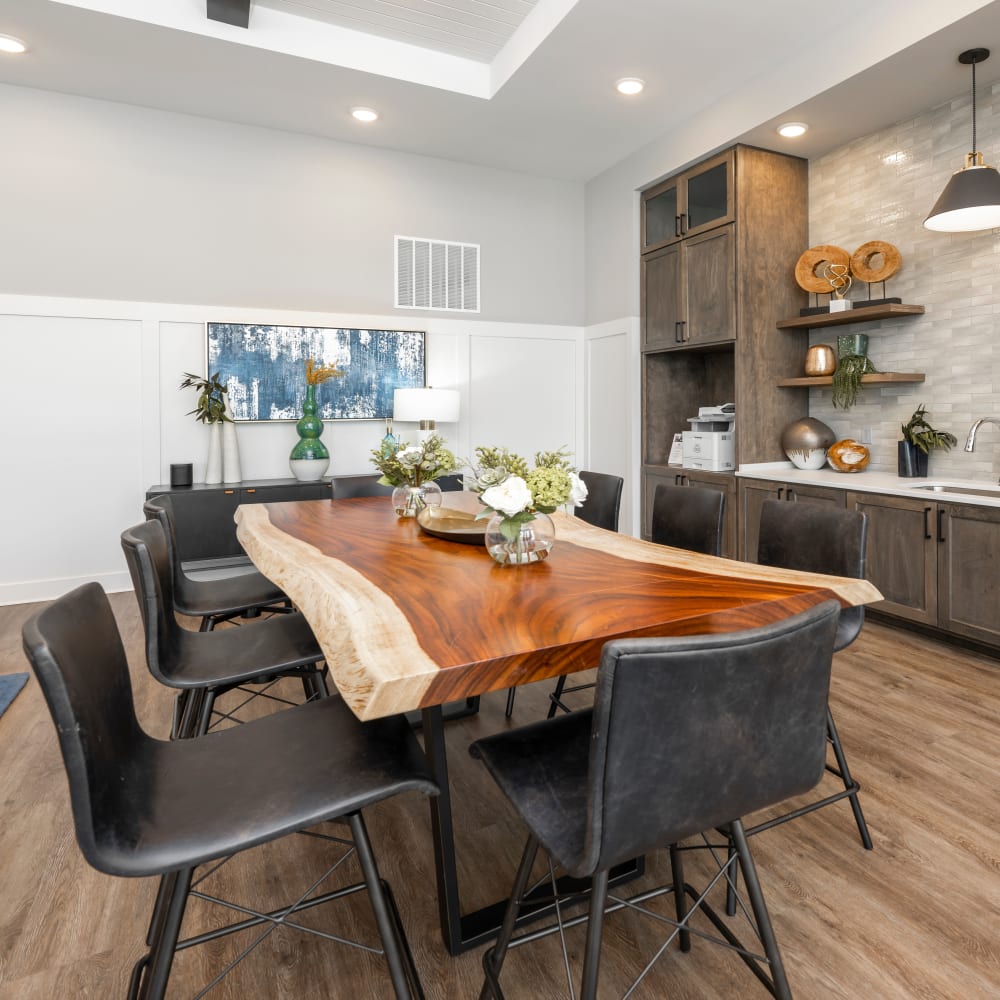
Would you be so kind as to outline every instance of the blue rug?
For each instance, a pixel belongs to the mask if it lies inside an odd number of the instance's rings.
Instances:
[[[0,675],[0,715],[1,717],[19,693],[27,681],[29,676],[26,672],[7,675]]]

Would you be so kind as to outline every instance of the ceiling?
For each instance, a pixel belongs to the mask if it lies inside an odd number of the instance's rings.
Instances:
[[[208,20],[204,0],[0,0],[0,32],[22,37],[31,47],[25,56],[0,58],[0,82],[99,98],[564,179],[587,181],[647,145],[724,103],[746,98],[740,133],[726,137],[813,156],[967,91],[969,71],[956,62],[957,52],[977,44],[996,48],[997,56],[978,70],[984,84],[1000,76],[1000,4],[953,0],[951,10],[973,12],[921,39],[920,18],[906,18],[898,32],[886,29],[893,15],[908,11],[902,0],[839,0],[834,24],[818,18],[816,6],[795,0],[750,4],[739,0],[254,0],[248,30]],[[811,122],[811,131],[795,143],[777,138],[773,125],[789,118]],[[804,65],[793,86],[772,87],[766,102],[754,102],[782,66]],[[638,76],[648,84],[639,97],[623,98],[612,86],[622,76]],[[378,109],[380,120],[365,127],[349,117],[356,105]],[[809,72],[809,56],[824,51]]]

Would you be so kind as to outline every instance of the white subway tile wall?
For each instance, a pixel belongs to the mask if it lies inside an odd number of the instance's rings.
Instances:
[[[860,437],[863,428],[872,428],[871,468],[894,472],[900,428],[920,403],[926,404],[931,425],[956,434],[960,444],[950,452],[932,452],[929,475],[936,478],[996,478],[1000,473],[1000,426],[984,425],[972,455],[962,450],[970,425],[980,416],[1000,417],[1000,353],[993,350],[1000,333],[1000,230],[953,234],[933,233],[921,225],[951,174],[963,164],[965,153],[971,150],[971,101],[968,94],[881,131],[856,140],[809,163],[809,245],[834,244],[852,253],[863,243],[879,239],[897,246],[904,260],[900,272],[886,283],[886,294],[927,308],[923,316],[810,331],[810,344],[830,343],[835,349],[837,334],[868,333],[870,358],[881,371],[926,373],[925,383],[864,387],[856,405],[847,411],[833,407],[830,389],[810,389],[810,415],[829,424],[840,437]],[[978,89],[977,144],[987,163],[1000,167],[1000,83]],[[859,306],[868,295],[868,286],[856,280],[848,295]],[[871,285],[871,298],[882,298],[881,285]]]

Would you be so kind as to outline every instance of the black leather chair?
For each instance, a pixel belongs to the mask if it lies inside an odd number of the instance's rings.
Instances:
[[[332,478],[333,495],[334,499],[346,499],[360,497],[391,495],[394,488],[390,486],[386,486],[378,483],[380,475],[376,473],[344,476],[336,476]],[[439,477],[436,481],[442,492],[464,490],[463,477],[459,474],[452,474]]]
[[[345,499],[374,496],[391,495],[394,487],[379,484],[380,473],[368,474],[332,477],[333,499]]]
[[[145,502],[143,510],[146,519],[158,521],[163,528],[167,541],[174,592],[175,610],[181,614],[201,619],[201,631],[210,631],[219,623],[239,618],[257,618],[261,611],[287,613],[293,611],[291,602],[281,590],[257,570],[222,576],[216,575],[212,580],[198,580],[190,577],[184,572],[179,554],[180,550],[177,538],[175,513],[170,495],[161,495]]]
[[[656,543],[714,556],[721,555],[725,493],[707,487],[675,486],[661,483],[657,485],[654,495],[651,525],[651,540]]]
[[[151,949],[133,969],[129,996],[158,1000],[164,995],[175,951],[196,942],[178,942],[194,867],[336,818],[347,819],[369,893],[397,997],[423,996],[387,886],[380,878],[360,810],[406,790],[436,795],[438,788],[427,772],[422,753],[404,719],[392,718],[361,724],[339,699],[326,699],[200,739],[166,742],[148,737],[136,719],[126,656],[108,600],[97,583],[81,586],[33,617],[23,628],[23,643],[55,722],[69,782],[77,840],[87,861],[100,872],[129,877],[164,875],[147,943]],[[266,914],[243,910],[225,933],[260,926],[260,941],[276,926],[297,926],[287,906]],[[320,896],[323,902],[346,895],[342,889]],[[300,909],[317,904],[311,899],[295,904]]]
[[[656,543],[714,556],[721,555],[725,494],[720,491],[702,487],[684,487],[659,484],[655,489],[652,514],[651,539]],[[566,675],[561,675],[550,695],[548,718],[553,718],[559,709],[568,712],[572,710],[563,700],[564,695],[592,688],[592,682],[566,686]]]
[[[623,477],[583,470],[578,473],[588,490],[588,496],[583,505],[575,510],[575,515],[590,524],[612,531],[618,531],[619,517],[623,486]]]
[[[821,504],[768,500],[762,506],[758,541],[757,562],[762,565],[861,579],[865,577],[867,517],[863,512],[840,509]],[[807,806],[748,829],[748,834],[754,834],[843,799],[849,799],[861,841],[865,849],[872,850],[872,841],[858,796],[860,786],[851,773],[832,714],[827,709],[827,738],[836,763],[827,765],[827,770],[841,780],[843,789]],[[837,653],[850,645],[860,633],[864,620],[865,606],[859,605],[841,610],[834,648]]]
[[[323,654],[305,618],[297,612],[272,618],[247,628],[195,632],[182,628],[176,619],[169,549],[159,520],[150,520],[126,530],[120,537],[143,620],[147,666],[159,682],[179,690],[171,733],[175,738],[203,734],[209,729],[216,697],[246,684],[268,684],[280,675],[300,677],[307,700],[328,695]],[[251,697],[260,692],[247,692]]]
[[[752,912],[771,979],[748,950],[739,954],[776,997],[791,995],[740,817],[813,788],[824,771],[826,705],[839,604],[832,600],[777,623],[737,634],[624,640],[607,643],[602,653],[593,708],[492,735],[471,745],[472,755],[481,759],[530,832],[497,944],[483,956],[486,975],[481,997],[502,997],[499,977],[539,846],[565,874],[592,882],[580,997],[593,1000],[597,992],[601,934],[611,867],[665,846],[671,848],[672,884],[676,916],[675,931],[683,951],[690,949],[689,913],[700,909],[731,947],[738,944],[726,921],[705,902],[688,912],[687,896],[698,904],[700,893],[684,883],[679,842],[719,827],[733,838],[736,856],[720,863],[719,891],[738,862],[748,889],[747,917]],[[529,938],[564,932],[566,923],[557,906],[555,926],[525,929]],[[650,899],[650,889],[635,898]]]
[[[575,516],[592,525],[614,532],[618,531],[620,508],[624,481],[621,477],[589,471],[580,471],[579,476],[588,488],[587,498],[583,505],[574,511]],[[549,717],[553,715],[565,690],[566,677],[560,675],[553,690],[549,695],[551,702]],[[516,694],[516,687],[508,688],[505,715],[508,719],[512,716]],[[589,684],[570,687],[570,692],[593,686]]]

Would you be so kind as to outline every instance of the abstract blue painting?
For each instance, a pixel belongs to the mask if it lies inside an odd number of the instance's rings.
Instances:
[[[322,419],[382,419],[392,416],[394,388],[422,388],[425,383],[425,334],[421,331],[404,331],[207,323],[208,374],[220,373],[220,380],[227,385],[230,407],[235,421],[266,421],[299,420],[306,391],[306,361],[312,359],[316,365],[335,365],[346,373],[319,385],[317,394]]]

